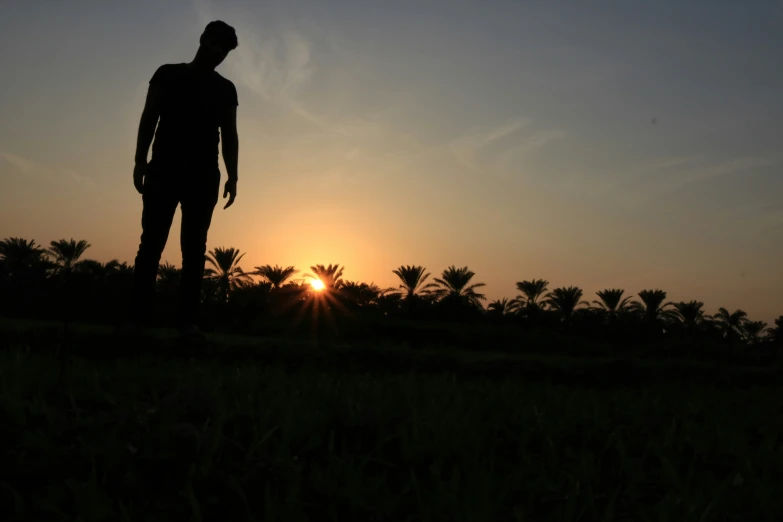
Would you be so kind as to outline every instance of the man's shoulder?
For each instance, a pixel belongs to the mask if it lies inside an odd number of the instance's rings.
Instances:
[[[187,64],[185,63],[167,63],[162,65],[157,69],[160,70],[168,71],[171,70],[181,70],[187,66]]]
[[[221,83],[227,87],[234,88],[235,88],[234,83],[230,80],[226,78],[216,71],[215,72],[216,76]]]
[[[161,81],[165,78],[177,73],[183,69],[181,68],[187,64],[181,63],[174,64],[172,63],[160,65],[153,75],[151,82]]]
[[[216,70],[215,72],[217,80],[221,86],[221,90],[226,101],[229,105],[234,106],[238,106],[238,99],[237,90],[233,82],[219,74]]]

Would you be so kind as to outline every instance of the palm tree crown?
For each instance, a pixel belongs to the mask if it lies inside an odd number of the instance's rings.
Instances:
[[[708,315],[706,315],[703,309],[704,303],[700,301],[693,300],[688,302],[680,302],[674,304],[675,310],[675,317],[681,321],[686,327],[692,328],[704,323],[712,318]]]
[[[676,312],[666,307],[674,306],[674,302],[665,302],[668,293],[662,290],[656,289],[654,290],[643,290],[638,293],[642,302],[634,301],[630,304],[629,309],[636,312],[643,314],[646,319],[652,322],[662,319],[670,319],[676,317]]]
[[[339,264],[330,264],[326,266],[322,264],[317,264],[310,267],[310,268],[314,275],[306,274],[305,277],[316,279],[318,279],[323,282],[325,291],[331,291],[340,288],[343,284],[342,276],[344,268],[339,266]]]
[[[432,288],[437,287],[436,283],[425,283],[430,274],[425,272],[426,270],[423,266],[415,265],[403,265],[392,271],[399,279],[401,283],[398,288],[390,288],[387,292],[389,295],[394,294],[404,295],[406,299],[411,300],[418,295],[425,295],[430,293]]]
[[[547,294],[545,302],[552,309],[559,312],[563,320],[568,320],[579,305],[584,305],[589,306],[589,302],[580,300],[584,292],[580,288],[573,286],[557,288]]]
[[[206,261],[211,264],[213,268],[209,268],[205,270],[205,276],[216,283],[222,299],[227,299],[231,292],[236,289],[245,285],[251,281],[250,275],[244,272],[238,263],[245,254],[240,254],[239,250],[232,247],[228,248],[217,247],[207,254]]]
[[[181,277],[181,270],[172,264],[165,262],[158,267],[158,282],[167,287],[174,286],[180,283],[179,282]]]
[[[514,299],[517,308],[521,311],[535,311],[540,309],[542,304],[541,299],[545,294],[547,290],[549,282],[543,279],[534,279],[531,281],[526,280],[516,283],[516,288],[521,294]]]
[[[270,265],[265,265],[263,266],[258,266],[253,274],[258,275],[271,284],[273,289],[279,289],[294,275],[299,272],[294,266],[289,266],[284,268],[277,265],[273,267]]]
[[[762,335],[765,331],[767,327],[767,323],[763,321],[746,321],[743,325],[743,331],[745,339],[752,344],[756,344],[760,343],[762,339]]]
[[[377,303],[382,293],[382,289],[373,283],[356,282],[350,281],[345,281],[339,290],[341,295],[358,306],[361,307],[366,307]]]
[[[724,338],[729,339],[742,335],[743,330],[742,329],[744,324],[747,320],[747,314],[743,310],[738,309],[731,313],[725,308],[721,307],[718,312],[714,317],[715,321],[719,326]]]
[[[0,259],[7,274],[13,276],[24,273],[36,267],[46,265],[45,250],[40,246],[35,244],[35,240],[27,240],[20,238],[11,237],[3,240],[0,244]]]
[[[783,342],[783,316],[780,316],[774,321],[776,326],[773,329],[772,327],[767,329],[767,333],[775,343],[776,342],[780,343]]]
[[[611,314],[621,313],[627,309],[632,298],[631,296],[627,296],[623,299],[624,289],[605,289],[596,293],[600,300],[595,300],[592,302],[596,305],[596,309],[605,311]]]
[[[432,291],[434,295],[442,299],[451,299],[474,306],[481,307],[481,301],[486,299],[485,295],[476,292],[474,289],[485,286],[485,283],[478,283],[470,284],[471,279],[476,275],[466,266],[461,268],[457,268],[453,265],[443,271],[441,278],[435,278],[434,281],[438,287]]]
[[[85,240],[79,240],[78,242],[71,238],[70,240],[61,239],[56,241],[51,241],[50,246],[46,252],[53,260],[56,266],[58,271],[65,272],[71,272],[77,265],[81,257],[91,245]]]
[[[487,307],[488,315],[495,317],[502,317],[507,315],[511,313],[516,309],[515,304],[513,300],[510,302],[508,298],[504,298],[490,302]]]
[[[75,266],[75,269],[80,273],[85,273],[97,278],[106,277],[120,272],[122,266],[118,260],[114,259],[104,263],[91,259],[80,260]]]

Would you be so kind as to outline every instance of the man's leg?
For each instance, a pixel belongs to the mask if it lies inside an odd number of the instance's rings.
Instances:
[[[163,179],[151,171],[149,176],[145,180],[145,187],[143,197],[142,229],[141,242],[135,260],[133,279],[133,294],[131,316],[133,321],[142,326],[148,325],[152,318],[154,308],[154,298],[158,268],[162,252],[165,246],[176,209],[179,202],[177,196]]]
[[[178,325],[182,327],[195,324],[198,311],[205,265],[206,244],[214,208],[217,203],[219,194],[220,172],[216,170],[203,175],[196,175],[190,180],[187,188],[183,190],[181,231],[182,271]]]

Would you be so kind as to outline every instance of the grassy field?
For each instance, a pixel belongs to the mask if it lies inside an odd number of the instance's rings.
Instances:
[[[620,521],[783,520],[783,403],[778,370],[758,371],[610,361],[577,361],[561,359],[467,360],[440,354],[411,353],[392,347],[309,346],[277,340],[219,339],[207,346],[184,346],[164,334],[139,346],[118,342],[100,330],[79,328],[67,338],[40,325],[0,324],[0,520],[286,520]]]

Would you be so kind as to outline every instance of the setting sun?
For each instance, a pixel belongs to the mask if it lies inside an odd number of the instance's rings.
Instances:
[[[323,290],[325,288],[325,284],[319,279],[314,278],[310,280],[310,283],[314,290],[319,291]]]

